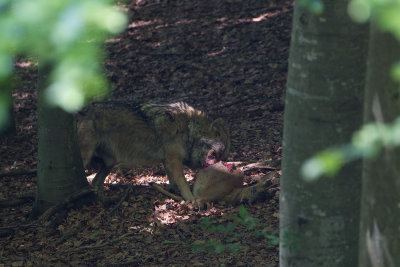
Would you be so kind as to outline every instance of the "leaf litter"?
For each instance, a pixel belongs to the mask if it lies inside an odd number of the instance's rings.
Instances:
[[[245,182],[250,185],[272,169],[280,170],[283,113],[293,2],[286,0],[229,0],[181,1],[151,0],[135,0],[121,5],[129,14],[130,22],[126,31],[106,42],[105,47],[108,55],[105,62],[106,73],[111,82],[113,99],[139,98],[145,101],[168,101],[183,100],[215,117],[221,117],[231,125],[232,145],[228,161],[240,162],[251,167],[245,174]],[[201,218],[206,217],[221,229],[235,222],[232,218],[239,215],[239,207],[218,203],[208,210],[198,210],[190,204],[172,200],[148,186],[151,181],[165,186],[167,179],[162,168],[126,170],[114,170],[107,181],[105,195],[121,200],[131,182],[133,188],[113,213],[114,204],[95,203],[78,209],[71,209],[53,228],[42,225],[14,227],[28,224],[27,217],[33,204],[32,197],[36,189],[37,137],[36,98],[37,63],[32,59],[17,59],[14,95],[14,106],[17,134],[6,139],[0,146],[0,200],[14,199],[18,196],[25,200],[23,204],[0,208],[0,266],[278,266],[278,247],[252,233],[266,229],[272,235],[278,234],[279,200],[279,186],[269,190],[272,197],[265,201],[246,206],[249,215],[261,223],[251,230],[236,222],[236,233],[228,239],[225,232],[208,233],[204,229]],[[235,253],[199,251],[194,249],[194,243],[206,244],[215,239],[219,249],[225,248],[220,244],[241,246]],[[193,178],[194,172],[186,169],[186,178]],[[19,171],[14,177],[1,174]],[[279,184],[279,178],[274,178],[273,184]]]

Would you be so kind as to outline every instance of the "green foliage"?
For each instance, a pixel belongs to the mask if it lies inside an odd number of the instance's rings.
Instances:
[[[126,23],[126,16],[111,5],[113,1],[107,0],[55,0],[51,1],[45,0],[0,0],[0,82],[9,78],[13,69],[13,58],[17,55],[32,56],[39,59],[39,65],[45,65],[49,64],[55,68],[51,74],[49,86],[46,93],[49,103],[59,106],[68,111],[72,112],[81,108],[87,99],[99,94],[105,94],[107,83],[102,72],[102,64],[103,54],[100,47],[109,34],[113,34],[122,30]],[[0,110],[4,109],[5,104],[0,100]]]
[[[355,21],[359,23],[363,23],[367,21],[370,18],[371,14],[371,6],[369,2],[370,1],[360,0],[353,0],[349,3],[348,8],[348,12],[351,18]]]
[[[382,30],[392,33],[396,38],[400,40],[400,0],[351,0],[348,7],[348,12],[351,17],[357,22],[363,23],[367,21],[372,18],[376,19],[378,24]]]
[[[330,148],[325,150],[318,153],[312,158],[306,161],[303,165],[301,170],[303,178],[306,180],[312,181],[318,178],[322,175],[330,176],[334,176],[338,172],[342,166],[347,160],[346,160],[349,156],[346,151],[351,152],[344,147],[339,148]]]
[[[304,179],[311,181],[316,179],[323,175],[333,176],[341,169],[343,165],[353,160],[363,158],[370,158],[378,155],[383,148],[390,148],[400,145],[400,117],[392,124],[371,123],[363,126],[362,129],[355,133],[351,143],[340,147],[330,148],[318,153],[313,157],[305,162],[302,167],[301,172]],[[391,33],[400,41],[400,0],[351,0],[348,6],[348,13],[353,20],[360,23],[364,23],[373,18],[381,30]],[[391,76],[394,81],[400,82],[400,62],[397,62],[391,69]]]
[[[161,242],[163,243],[162,244],[168,245],[171,244],[175,244],[178,242],[170,240],[165,240]]]
[[[94,237],[95,237],[99,236],[99,232],[94,232],[94,233],[90,235]]]
[[[392,79],[398,82],[400,82],[400,62],[398,62],[392,66],[391,73]]]
[[[233,216],[233,219],[243,225],[247,228],[249,229],[253,229],[259,224],[259,220],[258,220],[255,218],[251,217],[246,209],[242,204],[239,208],[239,217],[237,216]]]
[[[256,231],[252,233],[255,236],[259,236],[264,237],[267,241],[268,239],[268,244],[271,246],[275,246],[279,244],[279,238],[274,234],[269,233],[265,228],[259,231]]]
[[[382,31],[391,33],[395,38],[400,41],[400,0],[351,0],[348,7],[348,12],[351,18],[355,21],[360,23],[364,23],[372,19],[374,19]],[[400,82],[400,61],[392,66],[391,73],[392,79],[397,82]]]
[[[373,123],[364,125],[361,129],[354,134],[350,144],[335,148],[331,148],[318,153],[312,158],[308,160],[303,164],[301,172],[304,178],[311,181],[316,179],[323,175],[333,176],[338,172],[343,165],[353,160],[364,158],[372,158],[377,156],[384,147],[389,149],[400,145],[400,117],[391,124]]]
[[[310,11],[315,14],[318,14],[316,15],[322,14],[323,10],[324,10],[324,6],[322,1],[320,0],[299,0],[299,3],[304,6]]]
[[[232,219],[237,223],[229,223],[226,225],[212,223],[209,218],[205,217],[201,219],[199,227],[208,233],[208,235],[219,236],[220,242],[210,237],[210,241],[197,241],[192,246],[195,251],[205,251],[218,254],[223,252],[236,253],[241,248],[240,241],[244,236],[237,227],[240,225],[250,230],[253,230],[252,235],[259,237],[263,237],[267,240],[269,245],[274,246],[279,243],[279,238],[275,235],[268,233],[264,225],[260,224],[258,219],[251,217],[244,206],[240,206],[239,211],[239,216],[233,216]],[[258,231],[255,230],[256,227],[264,228]]]
[[[233,254],[237,252],[241,247],[239,244],[229,244],[231,243],[224,244],[219,242],[215,240],[211,240],[207,242],[195,242],[192,246],[195,251],[206,251],[211,253],[215,253],[219,254],[224,252],[233,253]]]

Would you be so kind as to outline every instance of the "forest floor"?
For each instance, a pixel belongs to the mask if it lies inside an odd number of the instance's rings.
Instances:
[[[241,167],[256,163],[265,167],[251,169],[245,173],[245,185],[253,184],[263,175],[275,169],[280,172],[284,101],[293,4],[292,0],[203,0],[166,1],[162,0],[137,0],[122,7],[129,13],[130,21],[127,30],[106,43],[107,56],[105,65],[112,87],[111,99],[139,98],[145,101],[168,101],[183,100],[215,117],[221,117],[231,125],[231,152],[227,161],[241,162]],[[116,204],[108,205],[97,203],[77,209],[73,208],[55,225],[28,225],[28,218],[33,202],[32,197],[13,206],[0,206],[0,266],[278,266],[278,249],[279,187],[272,188],[266,201],[244,206],[249,214],[239,207],[218,203],[208,210],[198,210],[190,204],[173,201],[150,187],[148,182],[167,183],[166,175],[161,167],[150,169],[116,170],[107,178],[106,195],[123,198],[127,189],[121,185],[132,183],[131,191],[114,212],[110,212]],[[36,95],[37,63],[21,58],[16,65],[17,77],[13,96],[17,133],[0,144],[0,200],[17,200],[20,195],[34,194],[36,187],[37,140]],[[194,172],[185,170],[190,181]],[[247,224],[241,223],[239,218],[246,218]],[[279,177],[270,182],[279,184]]]

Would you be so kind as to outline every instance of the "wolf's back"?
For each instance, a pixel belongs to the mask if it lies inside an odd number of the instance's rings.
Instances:
[[[101,158],[107,166],[111,166],[121,163],[126,166],[128,162],[131,167],[151,164],[154,160],[162,157],[160,154],[160,144],[152,122],[142,111],[142,105],[125,101],[106,101],[102,102],[94,103],[89,107],[78,114],[77,119],[78,137],[83,161],[85,165],[89,164],[92,159]]]

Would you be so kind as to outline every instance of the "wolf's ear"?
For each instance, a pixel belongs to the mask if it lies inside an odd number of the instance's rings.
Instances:
[[[210,126],[210,130],[215,136],[219,136],[223,135],[228,136],[229,134],[229,130],[222,118],[218,118],[212,122]]]

